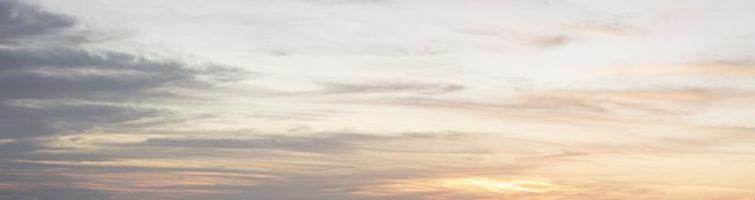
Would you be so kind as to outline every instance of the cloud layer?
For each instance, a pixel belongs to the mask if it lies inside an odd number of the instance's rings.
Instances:
[[[299,200],[384,199],[416,200],[471,199],[587,199],[610,200],[752,199],[755,180],[753,153],[755,121],[755,82],[751,55],[754,29],[742,20],[753,18],[752,1],[731,1],[725,6],[715,2],[657,1],[544,1],[311,0],[261,1],[245,0],[201,1],[94,0],[34,1],[0,0],[0,199],[142,199]]]

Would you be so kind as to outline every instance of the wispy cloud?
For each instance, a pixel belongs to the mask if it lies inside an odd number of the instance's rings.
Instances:
[[[572,40],[570,37],[563,35],[558,35],[556,36],[540,37],[532,39],[531,43],[538,46],[547,47],[557,47],[565,45],[571,41]]]
[[[615,21],[602,22],[598,21],[581,22],[573,23],[564,26],[568,30],[580,34],[595,34],[599,35],[620,36],[625,36],[634,33],[638,32],[637,28],[622,22],[613,20]]]
[[[710,77],[714,76],[733,77],[750,77],[755,75],[755,62],[750,60],[744,59],[746,60],[727,60],[704,62],[680,64],[662,65],[636,66],[615,68],[610,71],[616,75],[631,76],[648,76],[652,75],[659,76],[697,76]]]
[[[464,86],[456,84],[446,84],[422,82],[411,82],[389,81],[378,81],[374,82],[350,83],[327,82],[319,84],[324,87],[324,93],[339,94],[348,94],[373,93],[407,92],[421,94],[441,94],[453,92],[465,89]]]

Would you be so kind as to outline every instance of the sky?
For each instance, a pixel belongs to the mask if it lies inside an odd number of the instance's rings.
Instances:
[[[391,200],[584,200],[749,200],[755,198],[755,40],[755,1],[746,0],[715,1],[711,0],[367,0],[0,0],[0,200]]]

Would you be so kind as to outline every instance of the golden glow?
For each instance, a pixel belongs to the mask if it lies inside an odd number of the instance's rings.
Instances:
[[[515,180],[511,181],[486,178],[465,178],[463,179],[455,179],[443,180],[443,184],[447,187],[458,190],[473,191],[477,191],[481,192],[483,191],[499,193],[542,193],[553,189],[554,185],[547,182],[526,180]]]
[[[358,192],[354,193],[358,195],[378,197],[404,194],[419,193],[440,193],[447,197],[451,198],[455,196],[472,196],[484,199],[492,197],[511,196],[523,196],[538,195],[558,191],[560,187],[549,182],[537,180],[511,179],[501,179],[481,177],[467,177],[463,178],[454,178],[420,179],[395,181],[385,184],[368,188],[363,188]]]

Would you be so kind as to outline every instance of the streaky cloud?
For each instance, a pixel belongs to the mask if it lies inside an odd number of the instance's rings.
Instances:
[[[323,93],[338,94],[358,94],[401,92],[407,92],[421,94],[444,94],[459,91],[465,89],[464,86],[457,84],[450,84],[423,82],[397,81],[373,81],[369,82],[358,82],[354,83],[334,82],[328,82],[320,83],[320,85],[324,87]]]

